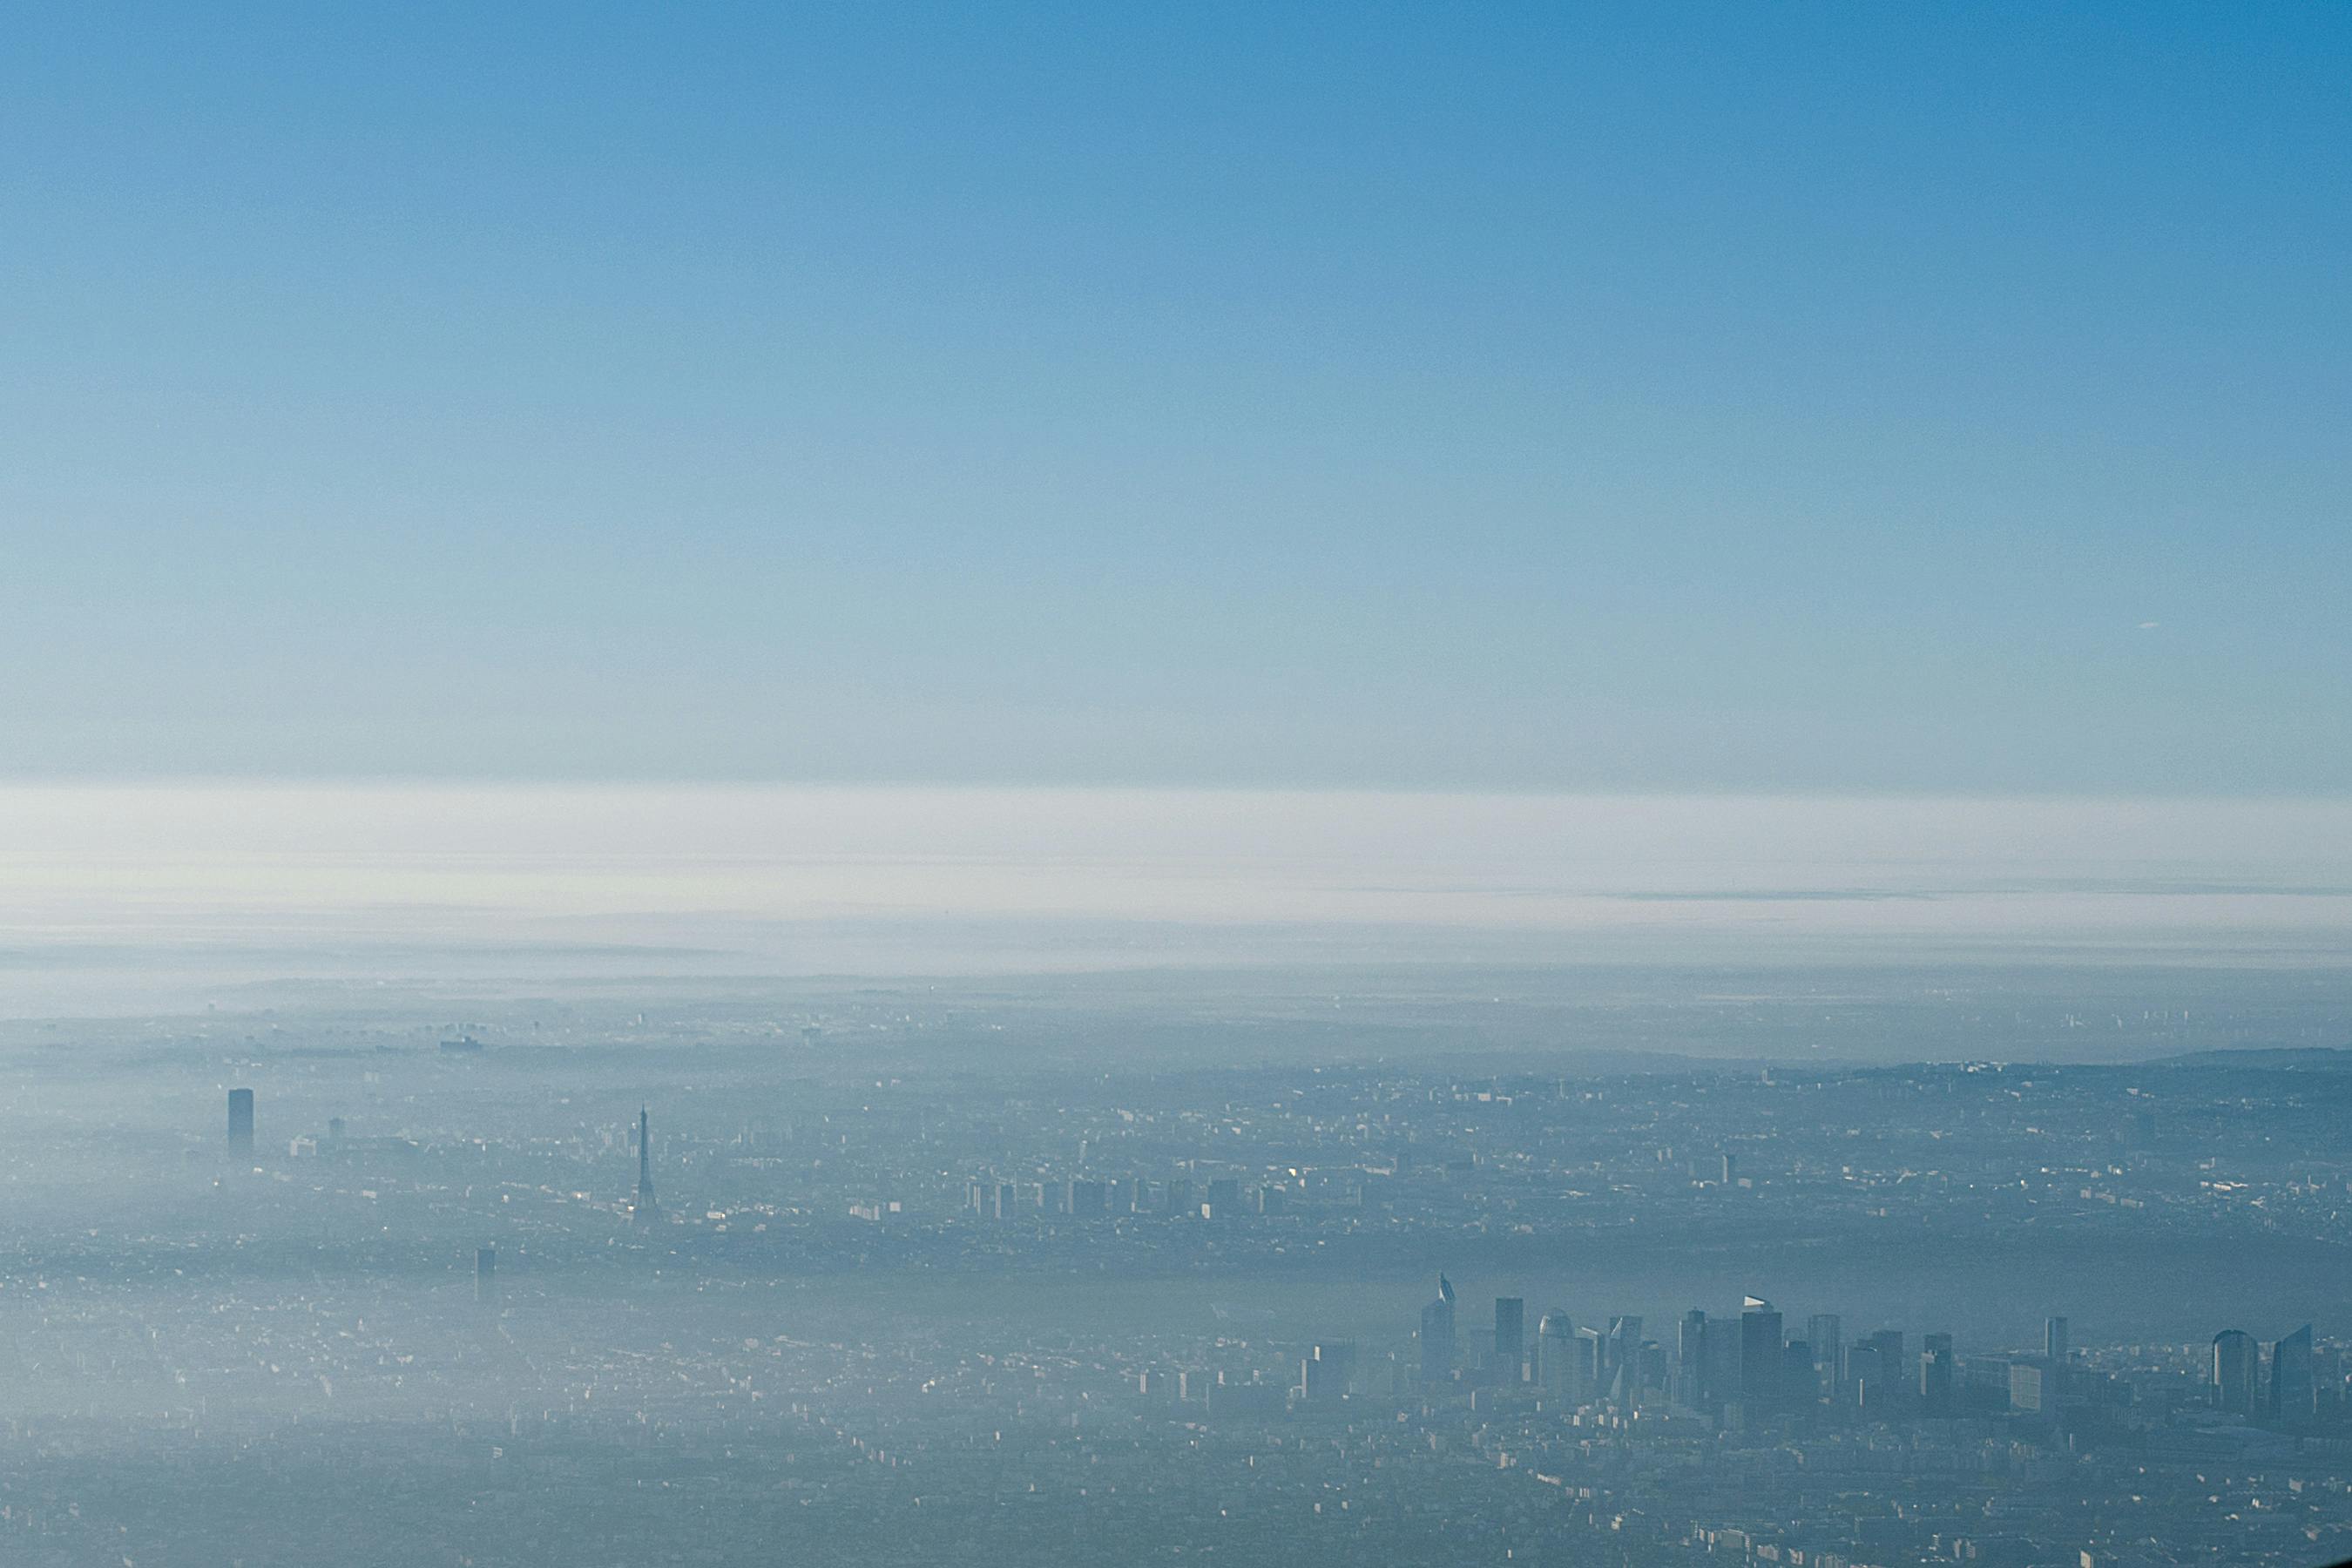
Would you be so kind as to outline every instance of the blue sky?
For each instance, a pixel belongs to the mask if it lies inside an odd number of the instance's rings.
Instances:
[[[25,775],[321,774],[1836,791],[2341,793],[2352,770],[2352,10],[2324,5],[606,7],[62,7],[11,19],[0,62],[1,772]]]

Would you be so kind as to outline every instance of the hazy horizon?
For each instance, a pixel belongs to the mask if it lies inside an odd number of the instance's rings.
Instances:
[[[2352,937],[2352,802],[1503,795],[1311,791],[219,784],[0,787],[0,945],[6,1016],[196,1007],[273,981],[430,977],[441,980],[996,975],[1125,969],[1730,963],[1784,967],[2052,961],[2273,966],[2334,963]]]
[[[159,5],[80,0],[10,15],[0,68],[0,1563],[10,1568],[2312,1568],[2352,1552],[2352,4],[1064,5],[480,4]]]

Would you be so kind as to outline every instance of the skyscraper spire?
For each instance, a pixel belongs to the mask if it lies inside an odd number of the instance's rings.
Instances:
[[[641,1224],[649,1223],[657,1212],[650,1169],[649,1124],[646,1108],[641,1104],[637,1133],[639,1173],[637,1189],[632,1210],[633,1221]]]

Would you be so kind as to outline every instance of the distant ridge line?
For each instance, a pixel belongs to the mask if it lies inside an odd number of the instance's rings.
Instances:
[[[2352,1047],[2255,1047],[2215,1048],[2151,1059],[2147,1065],[2170,1067],[2207,1067],[2263,1068],[2293,1070],[2352,1071]]]

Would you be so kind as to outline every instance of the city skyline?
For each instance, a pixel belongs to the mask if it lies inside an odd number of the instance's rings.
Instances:
[[[0,1391],[0,1537],[67,1562],[108,1541],[135,1562],[348,1555],[392,1466],[418,1509],[400,1542],[522,1563],[557,1540],[622,1556],[674,1535],[672,1511],[637,1500],[648,1475],[695,1487],[690,1549],[724,1563],[793,1546],[835,1560],[883,1561],[918,1539],[983,1560],[1084,1559],[1145,1528],[1173,1554],[1234,1546],[1304,1562],[1459,1563],[1467,1538],[1496,1560],[1835,1568],[2094,1561],[2311,1568],[2352,1542],[2342,1455],[2352,1426],[2352,1344],[2333,1315],[2345,1296],[2340,1126],[2352,1051],[2196,1051],[2149,1063],[1778,1068],[1677,1060],[1620,1068],[1545,1047],[1465,1069],[1388,1061],[974,1069],[958,1041],[1031,1036],[1072,998],[990,985],[845,985],[821,997],[477,1000],[462,1026],[364,995],[226,1028],[218,1016],[88,1026],[16,1061],[18,1267],[42,1288],[0,1297],[15,1360]],[[1224,998],[1222,1034],[1272,1026]],[[236,1499],[302,1496],[301,1508],[223,1507]]]
[[[89,0],[8,17],[0,58],[0,1564],[128,1568],[2352,1568],[2352,5],[2273,3],[1234,5],[257,4],[196,9]]]

